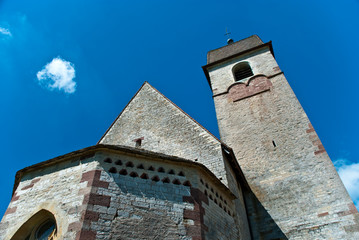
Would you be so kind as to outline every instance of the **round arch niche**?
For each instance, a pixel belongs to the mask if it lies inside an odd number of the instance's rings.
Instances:
[[[247,62],[241,62],[237,64],[236,64],[232,69],[233,76],[235,80],[235,82],[238,82],[251,76],[253,76],[253,72],[249,63]]]
[[[42,239],[57,240],[57,232],[58,226],[55,217],[52,213],[48,211],[43,209],[38,212],[28,219],[17,231],[11,239],[12,240],[33,240]]]

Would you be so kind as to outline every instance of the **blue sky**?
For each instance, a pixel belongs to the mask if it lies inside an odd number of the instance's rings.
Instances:
[[[146,80],[218,137],[218,131],[210,89],[201,68],[206,62],[206,52],[226,44],[225,29],[229,29],[235,41],[257,33],[265,43],[272,40],[276,59],[309,117],[331,158],[336,165],[353,199],[359,202],[359,153],[357,143],[359,116],[357,91],[359,84],[357,80],[359,45],[359,0],[335,1],[185,1],[42,1],[0,0],[0,95],[2,136],[1,140],[3,169],[0,178],[2,193],[0,199],[0,214],[4,213],[10,200],[16,171],[33,164],[95,144],[142,84]]]

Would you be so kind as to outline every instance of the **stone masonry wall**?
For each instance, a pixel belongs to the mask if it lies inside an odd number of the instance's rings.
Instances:
[[[47,210],[55,216],[58,226],[58,231],[61,236],[58,240],[67,239],[75,239],[76,232],[71,231],[71,227],[75,223],[80,221],[81,213],[83,206],[84,195],[81,190],[86,186],[86,183],[81,181],[83,173],[96,168],[97,163],[90,158],[86,159],[82,159],[79,165],[80,159],[73,159],[76,161],[67,161],[55,166],[50,167],[26,174],[22,178],[15,192],[7,210],[0,224],[0,239],[9,240],[23,224],[36,213],[43,209]]]
[[[231,165],[229,163],[229,159],[227,159],[232,157],[227,154],[224,154],[227,177],[229,185],[229,188],[235,196],[234,205],[235,210],[236,214],[235,219],[237,225],[239,226],[241,239],[251,239],[248,222],[247,212],[246,211],[246,206],[247,208],[244,198],[244,196],[242,187],[244,183],[240,182],[236,176],[235,171]]]
[[[264,49],[257,52],[244,55],[210,68],[209,73],[211,80],[220,132],[221,140],[233,148],[240,165],[256,197],[270,216],[289,239],[354,239],[359,238],[358,214],[332,163],[296,97],[268,49]],[[239,85],[251,87],[251,79],[256,79],[256,76],[245,79],[239,83],[235,83],[231,70],[234,65],[243,60],[248,61],[252,68],[254,75],[262,74],[260,80],[270,88],[255,94],[248,94],[248,97],[243,97],[245,87]]]
[[[221,144],[217,139],[182,111],[146,82],[100,141],[101,144],[122,145],[132,147],[136,147],[136,140],[141,141],[141,148],[147,150],[166,154],[196,161],[203,164],[215,174],[227,186],[226,174],[222,155]]]
[[[27,173],[23,176],[0,226],[1,239],[10,239],[26,221],[42,209],[47,210],[53,214],[56,220],[59,240],[129,239],[191,239],[195,240],[210,239],[237,239],[242,237],[235,219],[237,215],[234,206],[234,195],[212,175],[208,175],[208,170],[186,164],[129,153],[123,154],[113,150],[103,151],[98,150],[84,157],[73,157],[63,162],[51,166],[43,167]]]
[[[239,234],[238,229],[234,224],[233,213],[233,207],[224,208],[232,205],[233,196],[220,190],[212,180],[207,181],[216,189],[217,196],[221,196],[215,205],[201,189],[202,184],[200,183],[198,170],[179,165],[131,156],[102,153],[100,162],[101,170],[100,180],[109,183],[108,187],[103,188],[99,187],[91,192],[112,199],[107,205],[100,205],[95,202],[87,207],[90,216],[87,231],[93,235],[88,234],[86,240],[98,239],[214,239],[217,235],[224,239],[237,239]],[[223,232],[224,226],[232,230]],[[220,198],[227,199],[225,204]],[[229,215],[226,211],[231,211]]]

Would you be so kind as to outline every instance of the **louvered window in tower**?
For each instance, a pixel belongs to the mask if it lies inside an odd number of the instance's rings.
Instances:
[[[233,68],[233,72],[235,80],[235,81],[239,81],[248,77],[252,76],[253,74],[252,70],[250,66],[247,62],[243,62],[238,64]]]

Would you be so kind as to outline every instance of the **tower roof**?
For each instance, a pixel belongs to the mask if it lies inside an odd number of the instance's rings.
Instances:
[[[234,55],[238,54],[245,51],[261,45],[264,44],[262,40],[256,35],[253,35],[249,37],[236,42],[217,49],[209,51],[207,55],[207,64],[209,64],[228,57]]]

